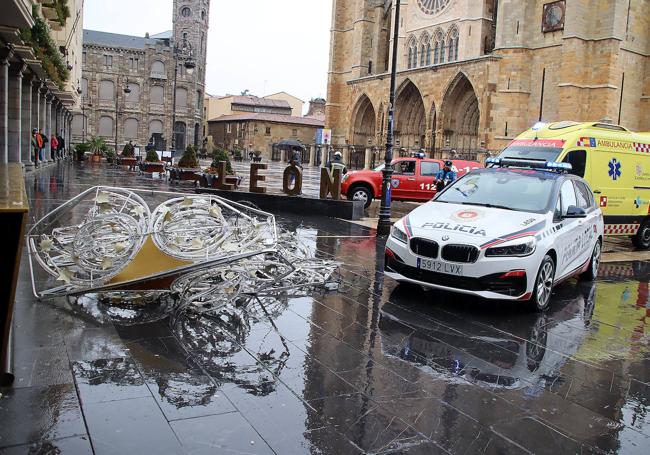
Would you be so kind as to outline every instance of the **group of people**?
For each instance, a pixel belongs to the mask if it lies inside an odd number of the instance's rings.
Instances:
[[[47,155],[47,145],[49,141],[50,154],[49,159],[51,161],[59,160],[64,158],[65,150],[65,139],[60,135],[54,134],[48,139],[47,134],[43,133],[42,129],[38,129],[34,128],[32,131],[31,145],[33,153],[35,165],[38,167],[40,163],[48,160]]]

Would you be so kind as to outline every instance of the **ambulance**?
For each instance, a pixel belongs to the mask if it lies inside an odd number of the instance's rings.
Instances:
[[[566,162],[572,165],[572,173],[583,178],[590,184],[597,202],[603,212],[605,225],[605,234],[613,236],[629,236],[637,248],[650,249],[650,133],[636,133],[618,125],[596,122],[579,123],[568,121],[547,124],[539,123],[513,140],[498,156],[504,159],[520,159],[550,162]]]

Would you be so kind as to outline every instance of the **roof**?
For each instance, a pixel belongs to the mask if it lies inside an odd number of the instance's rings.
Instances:
[[[290,104],[285,100],[277,100],[271,99],[261,98],[254,96],[234,96],[233,99],[232,104],[246,105],[251,106],[267,107],[286,108],[291,109]]]
[[[149,39],[141,37],[91,30],[83,29],[83,44],[92,44],[111,47],[118,47],[136,49],[144,49],[146,44],[155,42],[158,39],[162,38],[155,36]]]
[[[214,119],[209,120],[209,122],[226,122],[249,121],[259,121],[266,122],[283,123],[307,126],[320,127],[321,129],[324,125],[324,121],[316,119],[304,117],[299,117],[288,115],[261,113],[246,113],[242,114],[223,115]]]
[[[172,30],[168,30],[157,34],[151,35],[150,36],[151,39],[171,39],[173,34],[173,32]]]
[[[263,98],[268,98],[273,96],[282,95],[286,95],[299,101],[304,102],[303,100],[293,95],[292,95],[285,91],[281,91],[279,92],[267,95]]]

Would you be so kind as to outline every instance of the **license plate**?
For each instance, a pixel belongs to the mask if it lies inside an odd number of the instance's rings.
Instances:
[[[417,268],[419,269],[459,276],[463,276],[463,265],[457,264],[450,264],[428,259],[417,258]]]

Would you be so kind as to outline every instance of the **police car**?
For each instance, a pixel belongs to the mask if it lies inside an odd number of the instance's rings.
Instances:
[[[598,273],[604,228],[601,210],[595,203],[590,187],[582,178],[569,174],[572,165],[564,163],[492,158],[487,161],[488,168],[472,171],[447,187],[432,200],[414,210],[394,225],[385,250],[385,270],[387,275],[401,282],[406,282],[493,299],[531,301],[540,312],[548,307],[553,287],[561,281],[577,275],[592,280]]]

